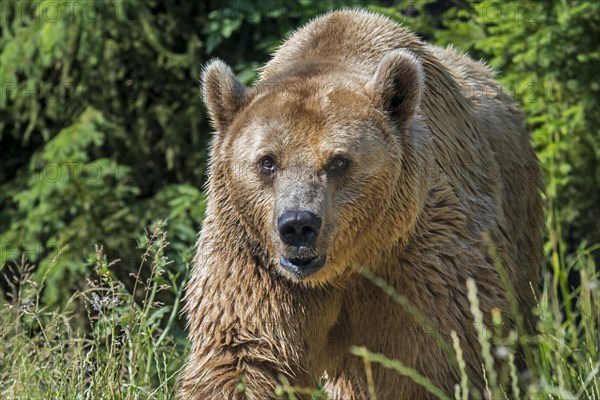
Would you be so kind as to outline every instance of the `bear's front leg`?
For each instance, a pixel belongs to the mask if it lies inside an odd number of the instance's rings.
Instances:
[[[192,347],[189,359],[182,376],[182,394],[184,399],[221,400],[237,399],[262,400],[275,399],[275,389],[283,374],[293,385],[315,386],[306,370],[306,335],[312,333],[303,328],[308,312],[308,301],[292,295],[287,282],[260,265],[252,257],[237,257],[227,260],[219,256],[203,253],[197,258],[188,288],[186,303]]]
[[[223,341],[206,342],[192,349],[192,353],[185,371],[182,389],[184,399],[199,399],[206,400],[215,399],[250,400],[275,399],[275,388],[281,375],[285,376],[291,381],[295,381],[299,378],[292,368],[286,365],[285,356],[270,346],[264,338],[255,337],[245,339],[249,341],[244,343],[240,341],[227,344]]]

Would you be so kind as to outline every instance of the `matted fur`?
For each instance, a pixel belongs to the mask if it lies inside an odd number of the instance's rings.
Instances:
[[[494,75],[485,65],[453,50],[428,45],[399,25],[382,16],[362,11],[336,11],[315,19],[286,40],[263,69],[255,88],[245,88],[222,61],[210,62],[203,74],[204,97],[216,131],[212,143],[208,187],[208,205],[185,302],[192,348],[182,379],[182,397],[197,399],[270,399],[281,374],[293,384],[312,386],[326,376],[326,389],[333,399],[367,399],[368,389],[362,360],[348,353],[351,345],[359,345],[404,362],[450,393],[459,379],[450,357],[437,346],[436,337],[449,341],[451,329],[458,333],[472,382],[482,388],[481,362],[464,283],[471,276],[477,283],[482,311],[489,316],[494,307],[508,316],[507,292],[488,253],[490,242],[495,248],[527,320],[533,301],[531,286],[537,287],[542,253],[542,184],[539,167],[516,104],[493,79]],[[316,251],[328,254],[324,268],[306,279],[296,279],[278,265],[284,248],[278,241],[274,224],[281,210],[291,206],[316,210],[324,220]],[[408,378],[373,365],[375,390],[380,399],[427,399],[428,393]],[[363,267],[384,279],[431,321],[435,331],[423,329],[408,313],[356,270]],[[326,172],[327,160],[341,150],[353,160],[345,177],[332,178]],[[266,154],[275,156],[279,170],[267,178],[257,170],[258,160]],[[242,380],[246,386],[244,394],[235,389]]]

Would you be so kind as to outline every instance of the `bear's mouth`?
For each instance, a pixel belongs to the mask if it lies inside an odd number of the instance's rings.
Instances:
[[[321,269],[324,265],[326,260],[326,256],[324,254],[323,256],[311,257],[306,258],[296,257],[289,258],[283,257],[280,258],[280,263],[282,267],[286,270],[290,272],[298,279],[302,279],[307,277],[313,274]]]

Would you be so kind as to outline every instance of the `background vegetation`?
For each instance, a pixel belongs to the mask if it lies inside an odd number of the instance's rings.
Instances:
[[[213,56],[230,63],[242,81],[249,84],[256,78],[256,70],[290,31],[322,12],[345,6],[361,6],[393,17],[435,44],[452,44],[478,58],[483,58],[499,70],[499,81],[521,102],[547,184],[546,282],[540,300],[541,336],[532,339],[539,347],[528,362],[529,375],[520,377],[521,395],[533,398],[600,398],[597,327],[600,291],[597,272],[600,237],[600,86],[599,71],[600,3],[595,1],[557,1],[461,2],[440,1],[392,2],[293,0],[246,1],[122,0],[0,0],[0,302],[0,398],[172,398],[177,370],[181,366],[188,346],[179,313],[181,293],[204,211],[203,185],[209,129],[197,86],[201,66]],[[515,347],[499,337],[495,347]],[[355,348],[356,354],[367,357],[365,351]],[[495,390],[516,391],[499,385]]]

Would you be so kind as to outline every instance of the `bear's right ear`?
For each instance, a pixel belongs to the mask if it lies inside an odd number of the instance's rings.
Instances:
[[[376,107],[389,114],[403,127],[410,121],[418,109],[424,89],[424,74],[421,62],[410,51],[403,49],[396,49],[386,54],[380,62],[374,75],[366,85],[367,92],[373,100]]]
[[[246,103],[249,96],[249,89],[236,78],[229,66],[219,59],[213,59],[204,68],[201,79],[203,98],[209,113],[213,128],[219,133],[223,133],[230,125],[235,115]]]

